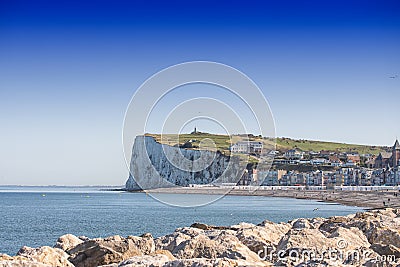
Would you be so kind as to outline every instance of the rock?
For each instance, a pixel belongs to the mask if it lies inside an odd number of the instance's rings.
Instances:
[[[400,247],[400,235],[399,231],[395,229],[391,229],[382,227],[383,228],[373,228],[371,233],[369,236],[369,240],[371,244],[376,244],[389,245],[393,245],[397,247]]]
[[[303,218],[299,218],[299,219],[293,221],[292,224],[293,229],[314,229],[314,227],[308,220]]]
[[[139,249],[143,254],[149,254],[154,252],[155,250],[155,245],[153,237],[150,233],[146,233],[139,237],[135,236],[128,236],[127,239],[129,239],[133,241],[134,243]]]
[[[331,217],[321,224],[320,225],[318,229],[321,231],[328,233],[330,233],[334,231],[338,227],[342,227],[346,225],[351,219],[346,217]]]
[[[50,265],[45,264],[29,260],[28,258],[21,256],[16,256],[12,257],[6,254],[1,254],[0,252],[0,267],[13,267],[11,266],[20,267],[26,266],[31,267],[50,267]]]
[[[390,244],[388,245],[376,244],[372,244],[370,248],[380,255],[389,256],[393,256],[396,258],[400,258],[400,250],[399,248],[395,246]]]
[[[178,246],[174,249],[173,254],[178,258],[186,259],[195,258],[206,258],[213,259],[217,258],[242,259],[250,261],[259,261],[260,259],[256,253],[252,252],[249,248],[242,244],[236,236],[225,233],[222,232],[220,235],[212,239],[202,234],[183,242]]]
[[[297,229],[293,229],[288,232],[280,241],[276,249],[288,252],[292,250],[300,251],[308,249],[320,248],[321,249],[329,247],[333,247],[334,243],[330,240],[317,229],[308,229],[306,228],[301,230]]]
[[[361,230],[368,239],[370,241],[372,240],[370,240],[375,229],[380,228],[383,226],[381,221],[378,219],[373,217],[369,217],[365,219],[356,219],[344,224],[344,227],[356,227]]]
[[[229,227],[223,226],[216,226],[210,225],[199,223],[195,223],[190,226],[192,228],[197,228],[203,230],[236,230],[236,228]]]
[[[328,219],[324,218],[317,217],[315,218],[308,219],[309,223],[313,226],[314,229],[319,229],[320,227],[320,226]]]
[[[86,241],[78,245],[72,249],[67,252],[72,256],[69,259],[75,266],[80,267],[86,267],[103,265],[121,262],[129,258],[136,256],[143,256],[141,249],[146,250],[149,248],[139,248],[138,245],[141,242],[134,243],[140,239],[135,240],[131,237],[126,239],[119,236],[114,236],[103,239],[95,239]]]
[[[286,234],[282,232],[279,233],[275,232],[272,234],[270,229],[264,227],[256,226],[252,228],[247,228],[238,230],[237,235],[236,235],[238,239],[252,251],[259,254],[259,251],[265,251],[265,249],[274,249],[277,244],[281,238]]]
[[[162,267],[168,261],[169,261],[168,257],[165,255],[156,255],[152,256],[148,255],[144,255],[142,256],[136,256],[128,259],[122,262],[117,266],[122,267],[122,266],[129,267],[146,267],[150,266],[155,267]]]
[[[167,250],[171,252],[179,245],[183,242],[192,238],[189,235],[183,234],[179,232],[175,232],[172,234],[161,237],[158,238],[154,240],[155,244],[155,249],[158,250]]]
[[[24,246],[18,251],[17,256],[21,256],[26,258],[32,261],[41,263],[49,265],[56,267],[73,267],[72,263],[68,261],[69,255],[62,250],[57,248],[53,248],[46,246],[35,248]]]
[[[189,227],[193,228],[197,228],[203,230],[208,230],[213,229],[212,226],[211,226],[204,224],[198,223],[194,223]]]
[[[164,266],[165,262],[172,261],[176,259],[169,251],[165,250],[158,250],[156,251],[155,251],[149,255],[137,256],[130,258],[120,263],[119,266],[132,267],[146,267],[144,266],[159,267]]]
[[[242,222],[237,225],[234,225],[229,228],[231,228],[236,230],[240,229],[249,228],[255,227],[257,225],[250,223]],[[265,221],[262,223],[266,222],[268,221]],[[275,223],[269,222],[273,224]]]
[[[52,267],[52,265],[51,265],[40,263],[33,261],[21,259],[12,259],[10,260],[0,260],[0,267]]]
[[[282,237],[291,229],[291,224],[287,223],[275,223],[268,221],[263,221],[263,222],[258,225],[258,226],[263,228],[264,231],[268,234],[272,244],[277,245]]]
[[[380,219],[384,219],[384,217],[393,218],[392,219],[397,217],[398,215],[398,210],[397,210],[390,208],[385,208],[387,209],[383,209],[377,210],[375,214],[379,215],[377,216],[382,216],[383,218]]]
[[[169,260],[175,260],[175,258],[170,251],[166,250],[157,250],[150,255],[163,255],[167,256]]]
[[[71,234],[67,234],[58,238],[56,245],[55,244],[54,248],[58,248],[63,250],[66,251],[71,249],[83,242],[83,240]]]
[[[179,244],[172,252],[176,257],[185,259],[196,258],[216,258],[219,252],[218,250],[218,246],[216,242],[211,240],[206,236],[202,234],[195,237],[187,240]]]
[[[327,267],[334,266],[347,267],[351,267],[355,266],[355,265],[343,264],[338,264],[338,262],[327,259],[322,259],[324,260],[309,260],[296,265],[296,267]],[[357,266],[362,266],[360,265],[356,265]]]
[[[274,250],[283,236],[288,232],[292,225],[285,223],[281,223],[277,224],[269,221],[265,221],[260,224],[256,226],[247,224],[247,225],[240,224],[241,228],[237,232],[237,238],[252,251],[258,254],[262,251],[270,250]]]
[[[238,238],[234,235],[226,231],[222,233],[211,240],[218,244],[220,251],[218,258],[223,258],[223,257],[231,259],[242,259],[248,261],[253,261],[255,262],[260,261],[260,257],[246,246],[240,242]]]
[[[364,248],[369,248],[370,244],[365,236],[362,231],[357,228],[353,227],[349,228],[338,227],[334,232],[329,235],[329,238],[334,238],[336,243],[336,248],[350,250],[352,250]]]
[[[178,232],[191,237],[194,237],[205,232],[204,230],[198,228],[190,227],[182,227],[184,228],[179,228],[174,231],[177,232]]]
[[[243,260],[235,260],[224,258],[212,259],[198,258],[193,259],[179,259],[165,263],[164,267],[228,267],[232,266],[239,267],[258,267],[273,266],[270,262],[250,262]]]
[[[14,258],[10,256],[8,256],[10,255],[0,253],[0,261],[11,260]]]
[[[83,241],[87,241],[91,239],[90,238],[85,236],[78,236],[79,239]]]
[[[393,257],[388,257],[390,258],[383,259],[377,258],[379,259],[371,259],[367,261],[363,264],[363,266],[368,267],[396,267],[400,266],[400,259]]]
[[[51,267],[51,265],[37,262],[22,256],[14,256],[14,257],[4,254],[0,254],[0,267]]]
[[[370,245],[366,237],[360,229],[356,228],[351,228],[337,227],[335,230],[331,229],[332,233],[329,234],[320,232],[318,229],[311,229],[307,228],[301,229],[291,229],[288,233],[278,244],[277,251],[279,251],[280,263],[287,266],[330,266],[339,264],[339,266],[360,266],[364,261],[370,259],[362,257],[357,258],[357,255],[367,255],[371,257],[376,257],[377,255],[373,250],[369,249]],[[333,255],[330,259],[328,255]],[[340,259],[337,255],[342,255]]]
[[[199,258],[195,259],[179,259],[172,261],[167,262],[163,267],[213,267],[215,262],[215,260],[208,259],[202,258]]]
[[[181,228],[177,228],[174,233],[164,236],[158,238],[154,240],[155,244],[155,249],[158,250],[167,250],[171,252],[182,242],[204,233],[205,231],[197,228],[189,227],[185,227]]]

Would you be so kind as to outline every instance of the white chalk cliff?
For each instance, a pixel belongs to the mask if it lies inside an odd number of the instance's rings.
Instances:
[[[240,172],[244,169],[236,158],[226,156],[219,152],[187,149],[180,148],[158,143],[152,136],[137,136],[133,146],[130,167],[130,174],[126,184],[126,189],[132,190],[179,186],[187,186],[191,184],[228,183],[237,182],[241,175]]]

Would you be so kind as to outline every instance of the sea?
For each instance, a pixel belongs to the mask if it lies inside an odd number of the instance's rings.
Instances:
[[[15,255],[22,246],[38,247],[43,246],[54,246],[59,236],[69,233],[79,236],[86,236],[91,238],[118,235],[124,236],[151,233],[156,237],[172,233],[176,228],[188,226],[195,222],[199,222],[207,224],[229,226],[244,222],[257,224],[265,220],[276,222],[285,222],[301,217],[325,217],[351,214],[362,210],[361,208],[321,202],[310,200],[256,196],[226,196],[208,205],[192,208],[186,208],[170,206],[158,201],[151,196],[143,193],[133,193],[113,191],[105,191],[100,187],[35,187],[13,186],[0,186],[0,253]],[[195,198],[200,196],[187,194],[171,196],[182,198]]]

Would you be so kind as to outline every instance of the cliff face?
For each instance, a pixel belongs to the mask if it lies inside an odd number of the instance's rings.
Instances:
[[[131,190],[145,189],[176,186],[186,186],[190,184],[207,184],[213,182],[236,182],[240,171],[243,170],[235,160],[224,155],[219,152],[192,150],[174,147],[156,142],[154,138],[149,136],[137,136],[133,145],[130,167],[130,174],[126,184],[126,189]]]

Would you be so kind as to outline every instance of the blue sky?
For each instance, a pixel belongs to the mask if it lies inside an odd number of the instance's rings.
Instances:
[[[123,184],[127,176],[122,150],[122,124],[125,110],[134,92],[148,77],[166,67],[183,62],[197,60],[215,61],[230,65],[245,73],[257,83],[268,100],[275,118],[277,136],[368,144],[391,145],[400,133],[399,115],[400,78],[392,79],[388,77],[400,74],[400,4],[396,1],[272,1],[258,2],[188,1],[177,2],[131,1],[29,1],[5,0],[0,2],[0,122],[1,128],[0,151],[0,184]]]

